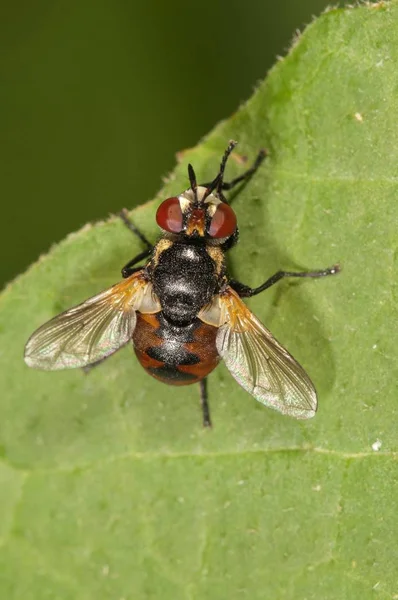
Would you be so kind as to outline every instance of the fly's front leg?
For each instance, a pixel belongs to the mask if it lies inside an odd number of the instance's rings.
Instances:
[[[267,155],[267,150],[263,149],[259,151],[259,152],[252,166],[239,176],[235,178],[229,182],[222,181],[221,187],[220,191],[230,190],[238,184],[250,178],[257,170]]]
[[[318,278],[337,274],[340,270],[339,264],[332,267],[317,271],[299,272],[278,271],[271,277],[258,287],[252,288],[241,283],[235,280],[230,280],[229,285],[237,292],[240,297],[251,297],[260,293],[267,289],[282,279],[291,277],[300,278]]]
[[[132,222],[129,217],[126,209],[123,209],[118,215],[126,226],[133,234],[139,238],[142,243],[146,246],[146,249],[137,255],[132,259],[124,266],[122,270],[122,274],[123,278],[127,278],[135,272],[141,269],[143,267],[134,267],[137,263],[146,258],[152,253],[153,246],[141,232]]]
[[[222,163],[220,172],[216,179],[212,182],[201,184],[204,187],[208,188],[213,186],[218,179],[217,191],[219,192],[233,189],[236,185],[249,179],[257,170],[267,155],[267,151],[265,149],[261,149],[258,154],[252,166],[239,176],[235,178],[229,182],[224,182],[223,177],[226,159],[225,155]]]
[[[210,415],[210,411],[208,403],[207,382],[207,377],[199,382],[200,388],[200,401],[202,410],[203,420],[203,427],[212,427]]]

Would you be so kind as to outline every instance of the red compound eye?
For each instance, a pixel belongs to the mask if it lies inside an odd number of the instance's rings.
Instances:
[[[157,224],[166,231],[173,233],[180,233],[183,227],[183,217],[178,197],[171,197],[162,202],[157,210],[156,217]]]
[[[236,229],[237,225],[237,221],[235,213],[229,205],[225,203],[220,203],[217,207],[215,212],[211,220],[209,230],[208,232],[211,237],[216,238],[221,238],[228,237],[232,235]]]

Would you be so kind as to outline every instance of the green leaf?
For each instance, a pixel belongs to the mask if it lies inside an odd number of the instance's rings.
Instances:
[[[127,347],[86,376],[80,371],[46,373],[29,370],[22,361],[23,345],[32,331],[48,318],[119,280],[119,270],[140,248],[117,218],[74,233],[7,288],[1,299],[1,493],[0,596],[9,600],[170,598],[174,600],[226,598],[337,599],[397,598],[397,416],[396,289],[398,122],[397,77],[398,45],[398,3],[381,3],[330,11],[307,28],[287,57],[278,63],[248,103],[183,158],[157,200],[133,211],[133,220],[152,240],[157,236],[154,215],[158,201],[187,187],[186,164],[191,160],[201,180],[212,178],[229,138],[240,140],[239,153],[253,159],[259,148],[267,146],[271,157],[235,199],[242,242],[230,254],[231,272],[248,285],[258,285],[279,268],[322,268],[340,261],[343,271],[338,277],[295,283],[283,282],[249,302],[252,309],[308,371],[318,388],[320,409],[311,422],[298,422],[266,409],[241,390],[222,364],[208,379],[214,431],[202,430],[197,387],[169,388],[148,377]],[[228,176],[242,172],[243,165],[231,160]]]

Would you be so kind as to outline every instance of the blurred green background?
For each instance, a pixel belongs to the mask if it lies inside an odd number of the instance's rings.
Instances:
[[[2,203],[0,287],[22,271],[52,244],[89,221],[102,219],[124,207],[130,208],[151,198],[160,187],[162,179],[174,166],[176,151],[192,146],[220,120],[230,115],[250,95],[258,80],[263,79],[278,55],[284,55],[296,31],[325,9],[328,0],[260,0],[243,3],[239,0],[188,2],[182,0],[135,2],[124,0],[103,1],[23,0],[3,5],[0,27],[0,58],[2,82],[0,100],[2,143],[0,147]]]

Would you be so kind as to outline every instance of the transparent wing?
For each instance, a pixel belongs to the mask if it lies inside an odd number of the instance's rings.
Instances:
[[[136,310],[141,302],[149,284],[142,278],[142,274],[139,272],[97,295],[51,319],[32,334],[25,347],[25,361],[30,367],[47,370],[53,370],[69,368],[82,367],[101,360],[112,354],[131,339],[136,323]]]
[[[231,288],[227,288],[226,293],[220,296],[222,323],[216,338],[217,351],[224,360],[228,369],[240,385],[263,404],[280,412],[302,420],[314,416],[317,406],[317,400],[315,388],[305,371],[260,322]]]

